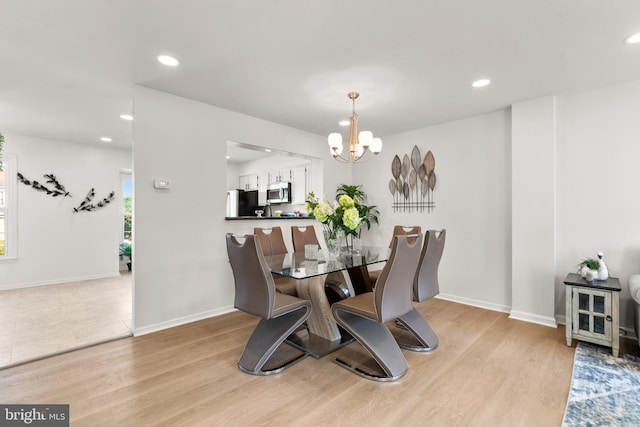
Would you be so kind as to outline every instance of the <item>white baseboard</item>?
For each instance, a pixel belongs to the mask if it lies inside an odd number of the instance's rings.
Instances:
[[[140,336],[170,328],[213,317],[232,312],[236,310],[233,306],[227,306],[208,311],[182,317],[138,328],[132,326],[132,334],[135,336]]]
[[[510,306],[502,305],[468,298],[445,294],[439,294],[436,298],[472,306],[499,312],[510,314],[510,318],[517,320],[525,321],[552,327],[557,327],[555,318],[536,315],[528,313],[513,311]]]
[[[118,272],[114,273],[109,273],[75,277],[65,278],[61,278],[53,280],[39,281],[22,283],[5,285],[0,285],[0,290],[6,290],[26,288],[41,286],[57,285],[64,283],[75,282],[89,280],[103,279],[108,278],[117,277],[121,274]]]
[[[543,316],[525,312],[515,310],[511,310],[509,318],[516,320],[524,321],[550,327],[557,328],[557,322],[555,317]]]
[[[435,297],[440,299],[472,306],[505,313],[509,313],[511,308],[507,306],[497,304],[484,301],[451,295],[441,293]]]
[[[556,315],[556,320],[559,325],[565,325],[566,327],[566,318],[564,314],[560,315]]]
[[[634,341],[638,341],[634,328],[622,327],[621,325],[620,329],[624,332],[620,334],[620,338],[623,338],[628,339]]]

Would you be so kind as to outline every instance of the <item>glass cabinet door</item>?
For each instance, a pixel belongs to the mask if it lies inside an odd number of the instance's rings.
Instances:
[[[574,288],[572,296],[573,304],[573,333],[590,337],[609,340],[611,336],[611,294],[608,292],[585,288]]]

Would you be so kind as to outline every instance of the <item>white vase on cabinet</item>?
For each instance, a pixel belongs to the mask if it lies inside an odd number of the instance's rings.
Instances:
[[[607,280],[609,276],[607,267],[606,266],[603,260],[603,252],[601,251],[597,253],[599,265],[597,278],[602,281]]]

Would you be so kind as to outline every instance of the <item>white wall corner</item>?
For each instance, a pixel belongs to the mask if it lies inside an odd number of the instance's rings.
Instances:
[[[536,323],[555,326],[555,320],[553,316],[555,304],[555,294],[554,287],[545,285],[552,282],[556,270],[557,210],[556,142],[557,138],[556,96],[549,96],[519,103],[512,105],[512,211],[512,245],[511,249],[512,285],[511,317]]]
[[[509,317],[510,318],[515,320],[519,320],[551,327],[556,328],[557,326],[557,321],[555,317],[542,316],[540,315],[515,310],[511,310]]]
[[[511,307],[480,300],[473,299],[469,298],[446,294],[439,294],[435,298],[444,300],[485,309],[509,314]]]
[[[236,310],[233,306],[228,306],[226,307],[222,307],[212,310],[178,318],[145,326],[140,328],[136,328],[133,325],[131,331],[134,336],[139,336],[186,324],[232,312]]]

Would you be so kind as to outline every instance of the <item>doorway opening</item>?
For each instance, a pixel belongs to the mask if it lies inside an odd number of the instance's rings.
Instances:
[[[113,261],[121,263],[119,274],[110,277],[5,290],[0,291],[0,369],[25,363],[50,356],[130,336],[132,323],[132,276],[126,261],[132,262],[132,255],[126,257],[116,251],[114,246]],[[132,211],[133,197],[131,181],[132,174],[130,170],[120,173],[121,185],[117,197],[120,201],[121,222],[119,227],[113,229],[121,248],[126,244],[133,245]]]

